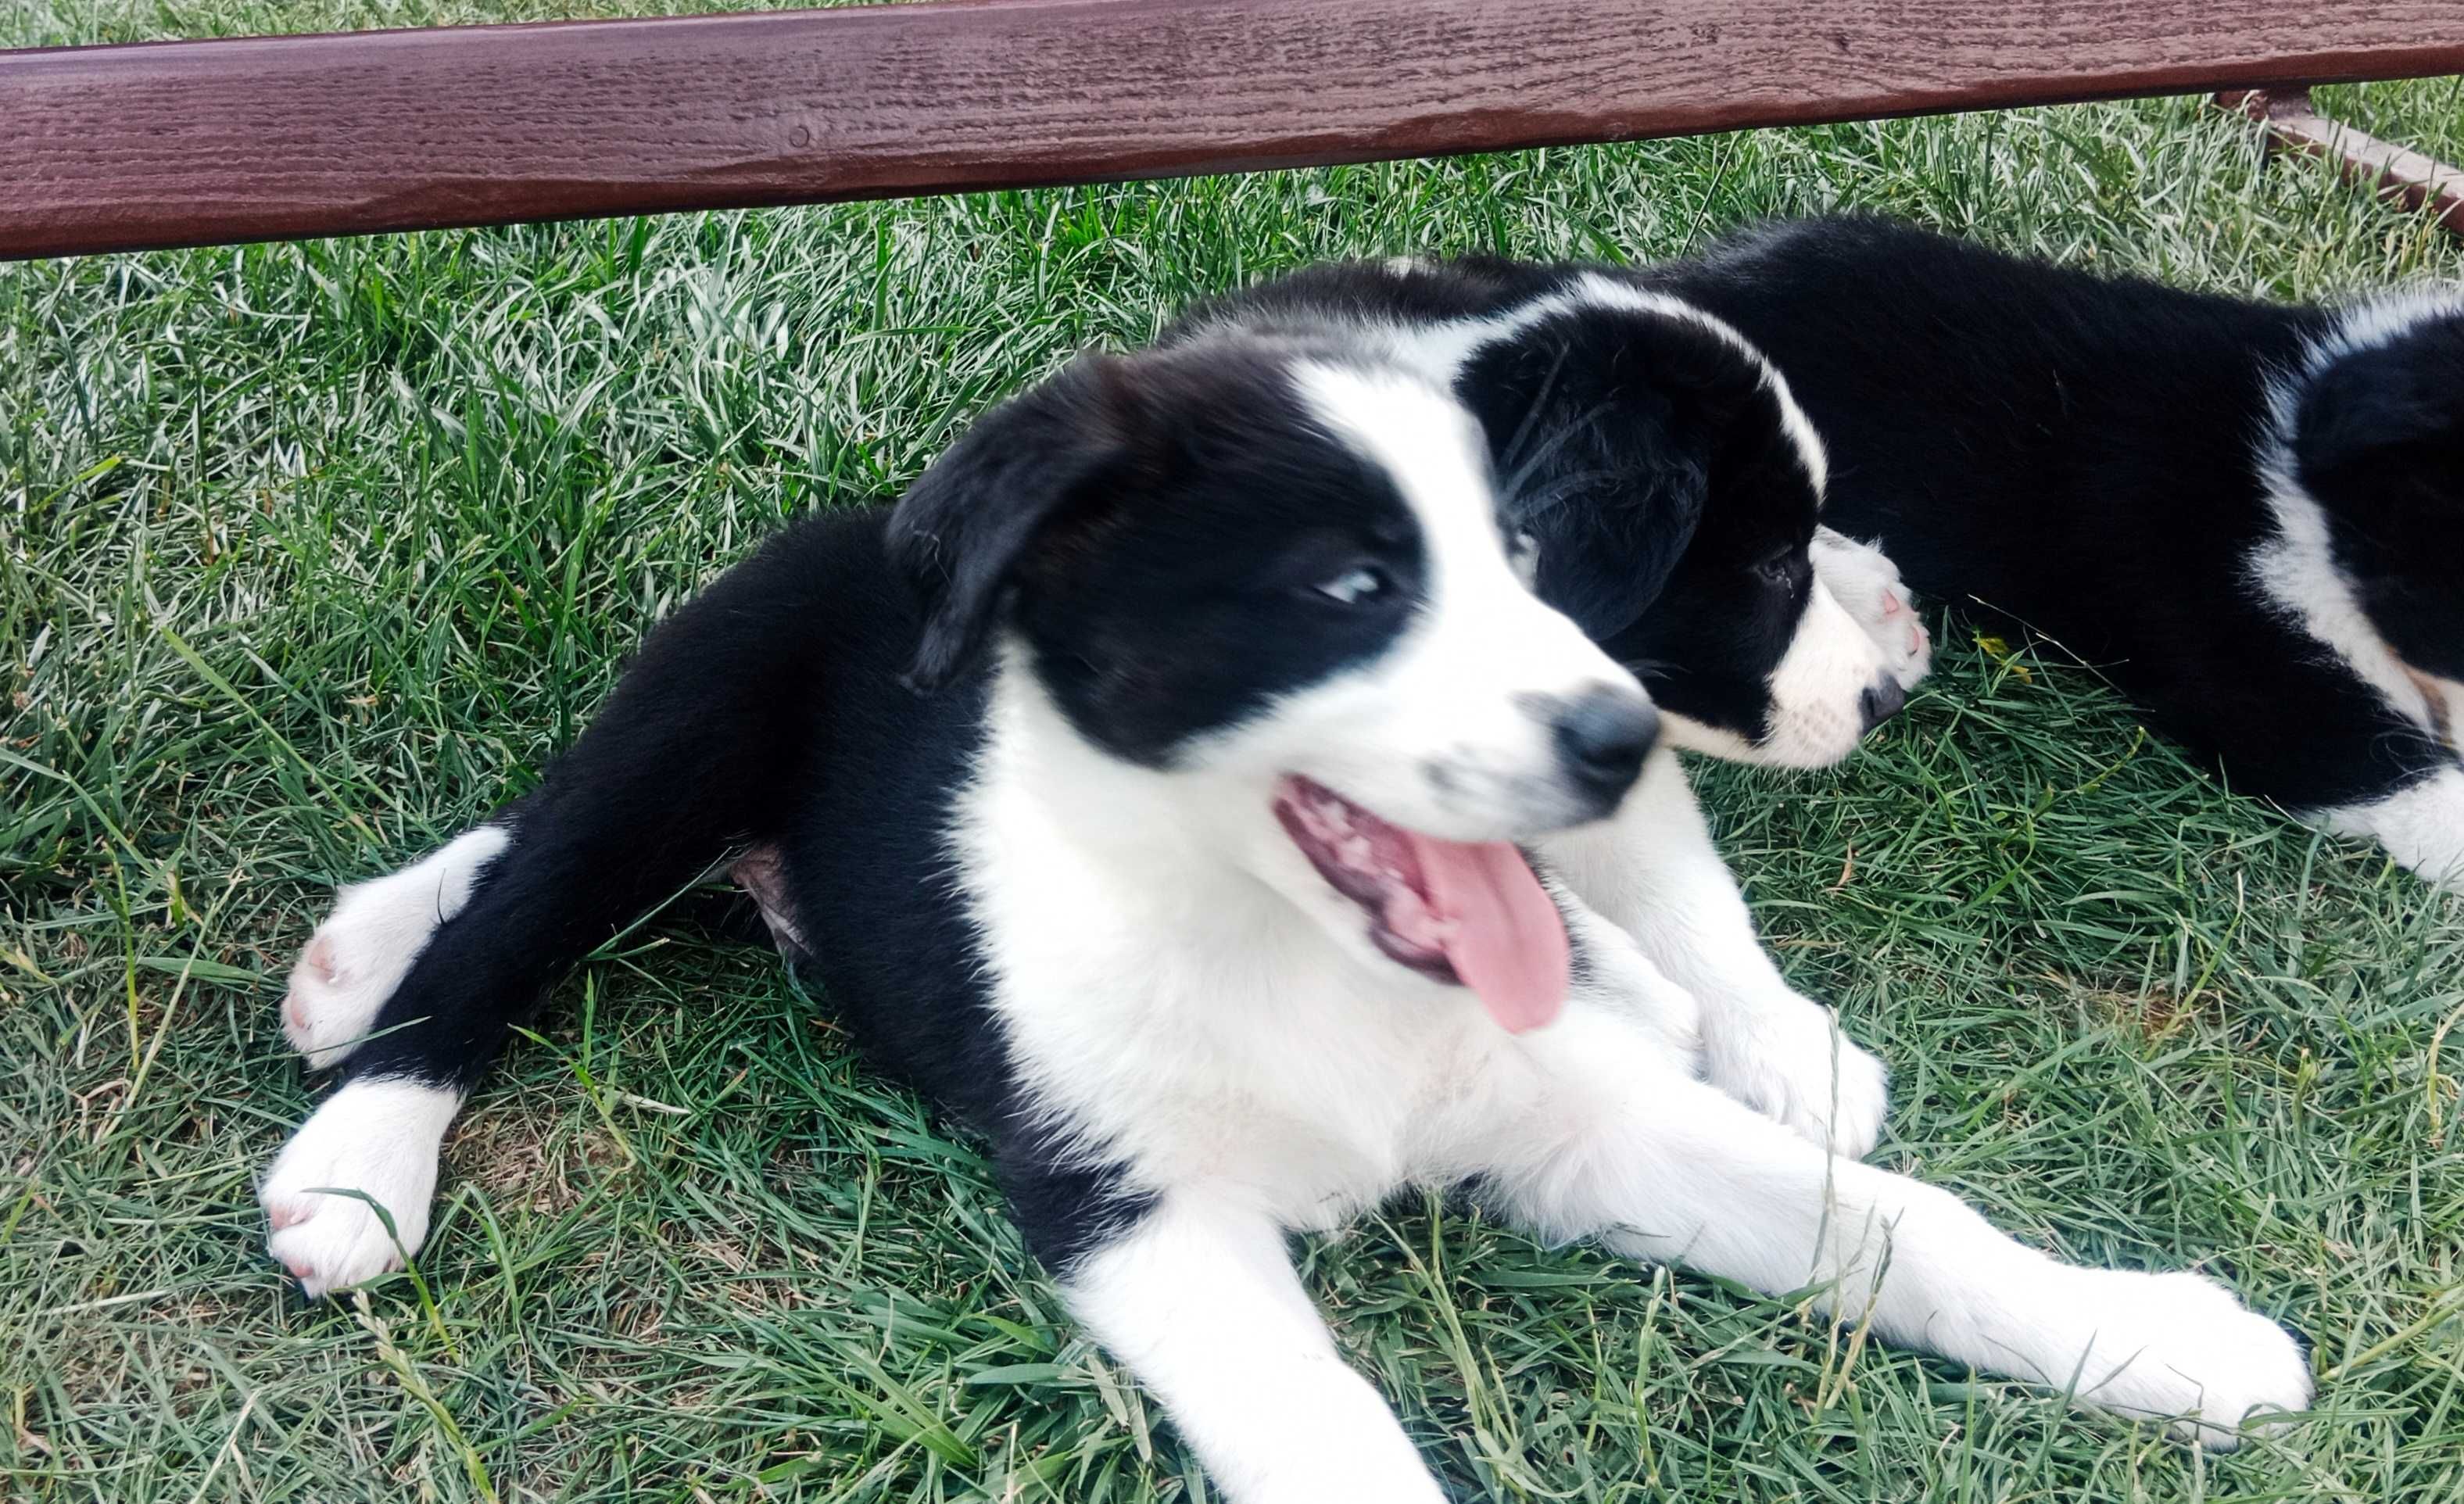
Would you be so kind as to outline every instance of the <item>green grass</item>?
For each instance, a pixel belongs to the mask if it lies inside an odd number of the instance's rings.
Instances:
[[[2451,164],[2464,162],[2464,77],[2405,84],[2375,84],[2319,89],[2315,95],[2319,108],[2330,117]]]
[[[1665,255],[1742,217],[1861,204],[2006,244],[2240,292],[2313,297],[2464,269],[2455,244],[2298,162],[2261,170],[2240,126],[2183,100],[1185,183],[182,253],[0,268],[0,1497],[53,1501],[470,1499],[699,1499],[1125,1501],[1211,1497],[1159,1416],[1071,1329],[1007,1226],[976,1151],[864,1069],[769,957],[671,923],[592,962],[465,1118],[421,1272],[341,1307],[302,1304],[263,1259],[251,1179],[314,1095],[275,1028],[279,978],[337,881],[397,864],[519,789],[587,715],[643,629],[787,516],[906,481],[970,414],[1085,345],[1140,341],[1183,299],[1326,254],[1458,250]],[[2231,1459],[1896,1350],[1843,1359],[1800,1310],[1578,1250],[1547,1250],[1454,1206],[1412,1205],[1304,1251],[1311,1290],[1465,1500],[2453,1500],[2464,1495],[2464,1022],[2433,1048],[2464,1002],[2460,915],[2366,851],[2323,840],[2202,780],[2075,668],[1954,643],[1910,714],[1837,775],[1706,774],[1719,829],[1785,964],[1898,1072],[1885,1161],[1956,1189],[2026,1241],[2095,1263],[2211,1269],[2317,1343],[2317,1413]],[[0,18],[0,43],[429,20],[432,6],[35,3]],[[2373,102],[2454,123],[2455,84],[2370,91]]]

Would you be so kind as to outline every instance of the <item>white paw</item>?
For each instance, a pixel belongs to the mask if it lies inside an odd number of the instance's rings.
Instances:
[[[1888,1107],[1888,1071],[1881,1060],[1844,1037],[1831,1009],[1793,995],[1782,1004],[1750,1009],[1728,1009],[1705,1019],[1705,1075],[1711,1085],[1837,1154],[1861,1160],[1878,1142]]]
[[[1874,544],[1854,540],[1826,527],[1815,531],[1809,556],[1817,576],[1880,650],[1885,665],[1903,690],[1912,690],[1930,669],[1930,638],[1894,563]]]
[[[2398,863],[2432,884],[2464,894],[2464,770],[2446,769],[2374,803],[2318,811],[2311,818],[2336,833],[2375,837]]]
[[[2046,1383],[2069,1387],[2079,1402],[2129,1416],[2167,1418],[2177,1432],[2213,1449],[2231,1449],[2242,1440],[2239,1429],[2259,1411],[2299,1412],[2307,1406],[2315,1385],[2300,1345],[2277,1322],[2246,1309],[2230,1290],[2204,1276],[2181,1272],[2151,1275],[2125,1272],[2081,1271],[2092,1291],[2078,1318],[2092,1329],[2093,1350],[2082,1362],[2037,1376]]]
[[[442,1139],[461,1100],[458,1092],[398,1079],[347,1082],[300,1127],[275,1160],[258,1193],[272,1227],[268,1251],[315,1297],[353,1286],[403,1266],[405,1254],[417,1251],[427,1232]],[[394,1222],[390,1234],[368,1203],[331,1190],[360,1190],[384,1206]]]
[[[340,1063],[361,1042],[437,926],[462,909],[479,874],[507,845],[510,833],[501,826],[476,827],[413,865],[385,876],[341,889],[332,914],[318,927],[291,972],[281,1016],[285,1037],[319,1070]]]

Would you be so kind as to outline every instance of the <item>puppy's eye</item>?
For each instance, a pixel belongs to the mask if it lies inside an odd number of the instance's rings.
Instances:
[[[1754,565],[1754,573],[1770,584],[1793,587],[1799,572],[1799,554],[1793,550],[1785,550],[1762,561]]]
[[[1508,564],[1517,578],[1527,589],[1536,589],[1537,571],[1539,561],[1539,545],[1535,536],[1528,531],[1515,533],[1508,546]]]
[[[1384,569],[1375,564],[1357,564],[1333,578],[1318,583],[1313,588],[1323,596],[1346,606],[1361,604],[1377,598],[1392,588],[1393,582]]]

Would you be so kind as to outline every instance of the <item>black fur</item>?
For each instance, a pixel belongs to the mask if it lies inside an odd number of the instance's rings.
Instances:
[[[1732,321],[1774,361],[1825,438],[1834,463],[1825,522],[1854,536],[1879,539],[1917,590],[2039,633],[2104,670],[2158,727],[2223,768],[2236,786],[2303,811],[2380,799],[2455,761],[2435,737],[2395,712],[2251,586],[2251,550],[2275,535],[2258,464],[2274,384],[2297,379],[2334,318],[2321,309],[2236,300],[2057,268],[1870,218],[1837,218],[1750,232],[1647,279]],[[2414,666],[2455,676],[2464,665],[2464,321],[2431,321],[2389,345],[2336,361],[2303,386],[2293,442],[2302,481],[2328,513],[2337,557],[2380,632]]]
[[[896,509],[861,509],[798,523],[725,575],[651,634],[608,703],[537,790],[494,816],[513,836],[459,913],[439,926],[344,1071],[469,1088],[559,975],[624,927],[745,848],[760,848],[801,957],[868,1053],[982,1132],[1030,1248],[1063,1268],[1141,1209],[1111,1170],[1063,1157],[1048,1126],[1027,1114],[984,995],[984,964],[945,846],[957,795],[983,741],[992,628],[1002,621],[1081,732],[1121,757],[1162,766],[1182,743],[1375,652],[1398,635],[1420,591],[1419,529],[1384,474],[1301,418],[1290,386],[1290,345],[1219,339],[1171,353],[1088,361],[993,412],[936,463]],[[1346,607],[1316,586],[1360,567],[1377,570],[1385,586]]]
[[[1476,350],[1454,376],[1455,392],[1484,422],[1509,530],[1528,535],[1538,550],[1537,590],[1639,676],[1657,705],[1753,741],[1769,729],[1771,674],[1791,642],[1808,599],[1818,497],[1781,424],[1778,401],[1754,358],[1698,322],[1676,315],[1589,303],[1532,321]],[[1338,263],[1313,267],[1197,306],[1166,334],[1166,341],[1228,326],[1318,337],[1491,319],[1573,289],[1596,268],[1469,258],[1441,263]]]
[[[1777,401],[1757,368],[1725,339],[1690,322],[1662,316],[1589,308],[1552,316],[1471,358],[1457,389],[1506,447],[1499,458],[1515,520],[1538,543],[1538,591],[1641,676],[1657,705],[1754,740],[1767,728],[1770,676],[1794,635],[1813,580],[1807,551],[1816,524],[1818,498],[1783,429]]]
[[[2293,445],[2301,482],[2327,511],[2338,564],[2350,577],[2373,624],[2408,663],[2448,678],[2464,679],[2464,318],[2428,321],[2383,347],[2352,353],[2320,372],[2301,395]]]

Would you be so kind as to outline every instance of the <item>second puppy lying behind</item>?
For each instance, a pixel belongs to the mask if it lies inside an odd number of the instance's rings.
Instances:
[[[2108,674],[2158,727],[2219,767],[2234,785],[2339,832],[2370,836],[2420,875],[2464,891],[2464,291],[2418,291],[2333,309],[2227,299],[2028,260],[1861,216],[1774,226],[1739,234],[1701,258],[1648,273],[1651,283],[1718,310],[1771,354],[1839,458],[1831,508],[1859,536],[1879,537],[1923,592],[2043,634]]]

